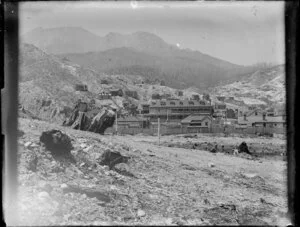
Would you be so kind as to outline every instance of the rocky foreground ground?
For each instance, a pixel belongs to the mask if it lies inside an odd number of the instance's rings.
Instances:
[[[276,138],[263,138],[219,137],[207,135],[185,136],[170,136],[162,137],[159,145],[156,137],[139,135],[135,136],[120,136],[102,135],[72,129],[35,120],[19,119],[19,126],[20,133],[19,142],[19,212],[21,225],[161,225],[286,225],[287,217],[287,169],[284,152],[285,148],[285,140]],[[41,132],[54,129],[60,130],[71,138],[72,147],[70,159],[56,158],[50,153],[40,141]],[[238,145],[243,140],[249,145],[250,151],[265,150],[269,153],[274,150],[275,155],[258,155],[254,156],[239,154],[235,156],[229,152],[210,153],[205,146],[217,144],[225,147]],[[125,163],[119,163],[109,167],[100,161],[103,153],[117,151],[129,160]]]

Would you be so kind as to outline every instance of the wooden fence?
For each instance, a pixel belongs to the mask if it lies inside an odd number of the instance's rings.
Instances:
[[[267,128],[259,127],[238,128],[232,127],[215,127],[207,128],[187,127],[183,127],[179,125],[178,126],[161,124],[160,131],[161,135],[183,134],[196,133],[215,133],[238,134],[264,134],[262,135],[270,134],[268,135],[275,134],[285,134],[286,131],[285,128],[273,128],[265,127]],[[133,135],[138,134],[157,135],[158,130],[157,125],[151,125],[150,128],[130,127],[118,127],[118,134],[123,135],[121,134],[126,134]],[[106,130],[106,133],[114,133],[116,128],[111,127]]]

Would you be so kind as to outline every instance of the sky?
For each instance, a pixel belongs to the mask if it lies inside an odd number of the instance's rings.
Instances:
[[[110,2],[97,2],[80,1],[76,2],[26,2],[20,3],[20,32],[23,34],[37,27],[49,28],[71,26],[81,27],[100,36],[104,36],[110,32],[115,32],[126,34],[138,31],[144,31],[153,33],[159,36],[167,42],[176,45],[181,48],[189,48],[239,65],[249,65],[264,62],[279,64],[283,64],[285,60],[284,6],[284,2],[235,2],[231,1],[221,2],[207,2],[203,1],[191,2],[186,1],[180,2],[138,2],[134,1]]]

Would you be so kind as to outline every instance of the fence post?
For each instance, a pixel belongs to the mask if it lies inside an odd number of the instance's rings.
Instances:
[[[160,118],[158,118],[158,143],[160,146]]]
[[[115,112],[116,124],[116,136],[118,133],[118,122],[117,115],[117,111]]]

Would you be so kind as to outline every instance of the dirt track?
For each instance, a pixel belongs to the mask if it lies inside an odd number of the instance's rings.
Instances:
[[[275,159],[259,158],[252,160],[242,157],[219,153],[214,154],[204,150],[188,149],[164,146],[157,146],[157,137],[145,136],[104,136],[87,132],[73,130],[43,122],[20,119],[19,129],[26,133],[20,139],[20,155],[23,160],[27,152],[42,152],[39,160],[40,164],[36,172],[29,171],[20,166],[20,210],[22,225],[44,225],[109,224],[113,225],[122,224],[134,225],[138,224],[169,225],[211,225],[215,224],[252,225],[284,225],[287,210],[286,173],[286,162],[279,158]],[[28,141],[38,145],[38,139],[42,132],[54,128],[64,131],[72,138],[75,150],[80,151],[82,144],[86,144],[88,162],[82,159],[82,163],[61,165],[64,171],[58,172],[51,171],[51,158],[39,147],[29,147],[25,148],[24,144]],[[161,143],[167,142],[206,141],[213,141],[223,144],[236,144],[241,140],[250,143],[260,143],[270,146],[285,145],[284,141],[279,139],[249,138],[221,138],[205,136],[194,138],[185,138],[181,136],[161,137]],[[106,169],[98,165],[94,167],[95,157],[108,147],[131,157],[130,163],[124,164],[125,171],[121,173]],[[80,188],[75,192],[65,192],[60,188],[63,183]],[[48,199],[40,198],[40,194],[45,191],[45,184],[51,185],[52,189],[48,194]]]

